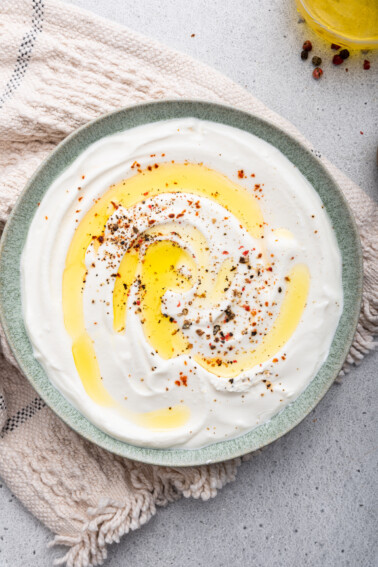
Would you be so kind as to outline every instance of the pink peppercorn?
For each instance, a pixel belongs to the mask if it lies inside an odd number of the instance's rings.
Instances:
[[[314,79],[319,80],[323,74],[323,70],[320,67],[316,67],[313,71],[313,73],[312,74]]]
[[[342,64],[344,60],[343,59],[340,55],[339,56],[338,54],[334,56],[332,61],[334,65],[338,65]]]
[[[302,50],[303,48],[303,50],[308,52],[312,50],[312,45],[311,41],[307,40],[303,43]]]
[[[340,48],[340,46],[336,44],[332,43],[331,45],[331,49],[335,50],[339,50]]]
[[[369,70],[370,68],[370,62],[368,60],[364,60],[363,67],[364,70]]]

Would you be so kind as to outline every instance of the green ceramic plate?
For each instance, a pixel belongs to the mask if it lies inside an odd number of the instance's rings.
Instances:
[[[151,103],[126,108],[106,115],[84,126],[65,139],[42,164],[28,183],[20,197],[8,221],[2,238],[0,252],[0,315],[8,340],[21,369],[38,393],[60,418],[81,435],[102,447],[117,454],[144,462],[172,466],[182,466],[204,464],[233,458],[255,450],[273,441],[289,431],[309,413],[325,394],[338,374],[350,347],[358,320],[362,290],[362,257],[357,229],[351,212],[339,188],[315,156],[283,131],[253,115],[232,108],[200,101],[178,100]],[[189,450],[176,449],[164,450],[137,447],[115,439],[98,429],[74,408],[50,382],[45,372],[33,356],[32,348],[24,326],[21,305],[20,276],[20,258],[29,227],[38,203],[54,179],[82,152],[91,144],[107,135],[143,124],[166,119],[192,116],[233,126],[254,134],[276,147],[302,172],[319,194],[333,223],[343,260],[343,278],[344,308],[328,358],[308,387],[296,400],[268,422],[235,439],[220,442],[204,448]]]

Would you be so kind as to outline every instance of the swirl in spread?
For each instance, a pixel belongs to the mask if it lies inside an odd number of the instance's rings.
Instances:
[[[309,206],[313,214],[291,225],[284,221],[287,214],[282,206],[282,220],[265,205],[270,181],[244,166],[227,175],[201,162],[168,158],[163,151],[158,155],[154,152],[142,158],[136,153],[126,176],[101,194],[95,195],[82,211],[81,207],[86,198],[85,180],[88,175],[82,164],[75,166],[83,178],[75,199],[76,229],[67,235],[66,253],[61,271],[60,306],[65,335],[64,357],[70,356],[82,391],[74,381],[54,380],[55,373],[49,370],[53,380],[97,425],[116,436],[138,444],[157,446],[198,446],[217,440],[237,435],[270,417],[301,391],[326,355],[338,318],[342,299],[338,251],[335,245],[326,263],[328,268],[333,264],[335,286],[327,290],[324,268],[320,276],[313,270],[321,265],[318,224],[310,219],[321,215],[321,227],[330,242],[331,228],[317,195]],[[319,346],[318,357],[303,351],[314,341],[320,344],[319,327],[326,311],[333,321],[326,345]],[[295,395],[291,390],[296,376],[285,379],[285,368],[299,372],[308,363],[307,379],[297,386]],[[313,232],[314,248],[309,252],[298,239],[296,225]],[[65,371],[64,365],[50,356],[51,367]],[[317,294],[323,280],[325,299]],[[29,318],[25,316],[29,334],[33,336]],[[25,281],[27,254],[25,250],[23,272]],[[252,411],[257,401],[261,406],[259,412]],[[294,341],[299,329],[304,338]],[[33,343],[38,358],[39,351],[36,339]],[[58,263],[54,258],[47,270]],[[171,151],[170,157],[182,157]]]
[[[274,357],[291,336],[298,324],[306,303],[309,285],[309,273],[306,266],[295,262],[282,280],[276,277],[274,254],[267,255],[263,245],[264,220],[254,195],[203,165],[157,164],[114,186],[92,207],[80,224],[68,252],[63,280],[63,309],[66,328],[73,341],[72,350],[77,369],[86,391],[98,404],[115,404],[103,384],[93,344],[84,324],[83,292],[90,280],[90,299],[113,320],[114,332],[123,333],[127,324],[127,307],[135,310],[143,326],[145,338],[159,357],[166,359],[189,354],[196,363],[222,380],[232,378]],[[187,406],[180,404],[145,414],[129,412],[129,418],[150,427],[178,427],[190,418]],[[270,300],[276,287],[278,302]],[[99,279],[99,265],[103,268]]]

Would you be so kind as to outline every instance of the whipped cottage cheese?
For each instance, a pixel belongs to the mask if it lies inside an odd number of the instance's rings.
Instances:
[[[26,327],[36,356],[52,382],[83,415],[98,427],[116,438],[141,446],[195,448],[241,435],[270,419],[300,395],[326,360],[342,310],[341,256],[331,224],[317,193],[304,177],[277,149],[251,134],[220,124],[187,118],[149,124],[103,138],[84,151],[52,184],[39,206],[30,227],[21,262],[23,310]]]

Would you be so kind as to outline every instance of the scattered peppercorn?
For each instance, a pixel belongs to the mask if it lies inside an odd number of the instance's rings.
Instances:
[[[349,57],[350,53],[347,49],[342,49],[344,50],[341,50],[339,54],[342,59],[345,60]]]
[[[303,43],[302,49],[303,48],[304,51],[310,52],[312,49],[312,45],[311,41],[307,40]]]
[[[307,60],[308,58],[308,51],[303,50],[301,53],[301,59],[303,60]]]
[[[322,59],[321,58],[317,56],[313,56],[312,61],[312,62],[315,67],[319,67],[321,65],[322,61]]]
[[[226,318],[226,322],[227,322],[235,318],[235,314],[232,312],[230,306],[226,308],[225,312]]]
[[[319,80],[323,74],[323,70],[319,67],[316,67],[313,72],[312,74],[314,79]]]
[[[336,44],[332,43],[331,45],[331,49],[335,50],[339,50],[340,48],[340,46]]]
[[[364,60],[363,67],[364,70],[369,70],[370,68],[370,62],[368,60]]]
[[[334,65],[338,65],[342,64],[344,60],[343,59],[339,54],[338,54],[334,56],[332,61]]]

